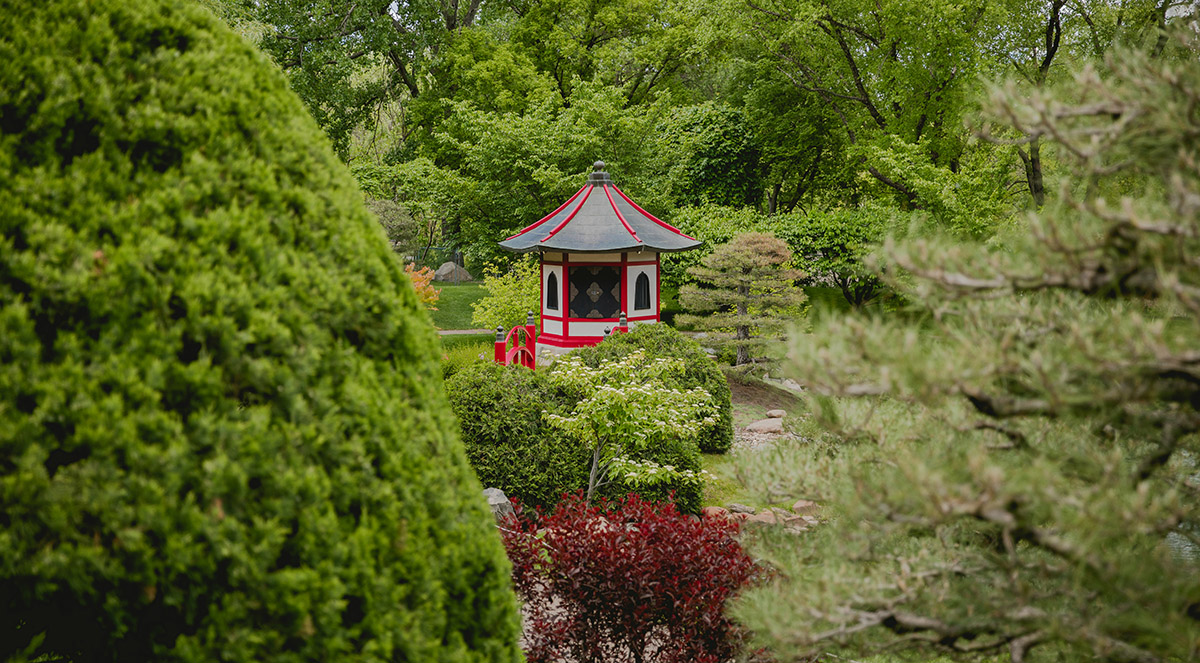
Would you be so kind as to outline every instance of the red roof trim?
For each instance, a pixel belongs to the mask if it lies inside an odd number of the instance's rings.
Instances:
[[[626,230],[638,243],[642,243],[642,241],[631,227],[622,214],[617,208],[609,191],[608,185],[604,185],[603,188],[607,197],[611,207]]]
[[[661,226],[675,233],[694,241],[699,241],[692,237],[687,235],[676,228],[647,212],[634,202],[617,187],[613,184],[613,189],[628,203],[638,211]]]
[[[570,198],[556,209],[552,212],[530,225],[504,240],[505,241],[511,240],[532,230],[563,210],[588,187],[585,185]]]
[[[575,208],[570,214],[553,229],[550,232],[547,236],[539,241],[544,242],[549,240],[569,223],[578,212],[586,201],[591,192],[594,187],[593,185],[588,185],[583,197]]]

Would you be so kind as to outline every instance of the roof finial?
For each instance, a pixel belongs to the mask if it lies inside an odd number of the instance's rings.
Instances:
[[[605,166],[605,162],[597,160],[599,161],[594,162],[593,167],[595,172],[600,172],[604,171]]]

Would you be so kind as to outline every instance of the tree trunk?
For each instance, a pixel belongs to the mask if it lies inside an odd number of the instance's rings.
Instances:
[[[585,499],[589,502],[593,501],[596,492],[599,486],[602,476],[600,468],[600,463],[601,445],[598,443],[594,450],[589,477],[588,487]]]
[[[767,216],[774,216],[777,210],[779,197],[781,190],[782,182],[776,182],[768,195],[768,203]]]
[[[736,328],[736,337],[739,342],[736,347],[736,354],[735,365],[740,366],[750,362],[749,351],[747,346],[744,342],[750,338],[750,329],[748,325],[738,325]],[[748,306],[747,301],[749,297],[749,286],[738,286],[738,292],[741,298],[737,305],[737,314],[739,318],[744,319],[748,316]]]
[[[1040,157],[1040,138],[1036,137],[1029,143],[1029,150],[1028,154],[1018,146],[1017,151],[1023,163],[1027,180],[1028,189],[1035,203],[1036,207],[1041,208],[1045,202],[1044,186],[1042,168]]]

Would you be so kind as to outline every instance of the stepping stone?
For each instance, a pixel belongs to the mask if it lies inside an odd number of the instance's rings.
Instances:
[[[779,409],[769,410],[766,414],[767,418],[776,418],[780,419],[786,416],[786,411]]]
[[[745,430],[752,432],[778,434],[783,433],[782,419],[778,418],[770,418],[754,422],[746,426]]]
[[[792,507],[792,512],[799,515],[810,515],[815,513],[819,509],[819,505],[813,501],[801,499],[794,503]]]

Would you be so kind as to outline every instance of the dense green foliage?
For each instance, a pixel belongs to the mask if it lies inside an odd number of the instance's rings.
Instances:
[[[554,368],[531,371],[519,366],[502,366],[489,361],[471,364],[455,373],[447,381],[447,392],[453,409],[458,418],[468,458],[484,486],[501,488],[508,495],[530,505],[553,506],[563,494],[581,491],[588,487],[593,450],[586,440],[569,435],[552,425],[549,416],[570,414],[583,398],[577,390],[564,389],[552,374]],[[648,499],[664,500],[672,496],[681,510],[696,512],[700,508],[701,487],[699,482],[678,479],[649,485],[635,485],[616,475],[598,494],[614,496],[635,492]],[[627,450],[630,458],[698,473],[701,468],[699,454],[694,444],[675,438],[664,438],[642,448]]]
[[[447,343],[443,340],[443,352],[441,362],[443,379],[447,379],[462,370],[474,364],[493,361],[494,343],[490,340],[479,340],[481,335],[470,335],[462,338],[467,338],[467,341],[452,343]]]
[[[590,451],[581,444],[573,443],[550,429],[543,415],[544,411],[560,411],[568,399],[548,381],[544,370],[532,371],[519,366],[504,366],[489,361],[469,365],[447,379],[447,392],[454,412],[458,419],[468,459],[483,485],[500,488],[510,497],[529,505],[552,506],[564,492],[575,492],[586,486]]]
[[[518,620],[503,552],[456,435],[436,366],[436,341],[404,273],[353,181],[278,70],[202,8],[161,1],[57,0],[0,3],[0,362],[0,657],[6,660],[217,661],[517,661]]]
[[[745,208],[707,205],[680,209],[673,221],[683,232],[704,242],[702,248],[691,251],[663,255],[663,278],[665,284],[684,285],[697,280],[690,270],[700,266],[717,247],[731,241],[740,232],[769,232],[784,240],[792,254],[789,266],[800,269],[799,282],[808,285],[837,287],[852,306],[862,306],[880,295],[884,286],[866,267],[864,260],[889,234],[894,235],[905,229],[888,208],[877,205],[864,205],[856,209],[783,213],[770,216]]]
[[[699,387],[708,392],[716,409],[716,425],[706,428],[698,439],[700,450],[706,453],[725,453],[733,442],[731,394],[726,378],[717,365],[709,358],[695,341],[687,338],[671,327],[660,324],[638,326],[626,334],[613,335],[598,346],[577,349],[573,353],[590,366],[597,367],[603,363],[623,358],[638,350],[645,350],[650,357],[680,358],[685,360],[682,371],[678,376],[668,381],[669,386],[683,390]]]
[[[491,265],[485,274],[482,286],[487,294],[470,304],[472,310],[471,323],[478,328],[490,329],[503,328],[506,332],[515,326],[526,324],[529,313],[538,314],[541,310],[541,268],[539,262],[530,255],[505,267]]]
[[[749,594],[739,614],[780,655],[803,657],[842,651],[858,657],[877,651],[989,661],[1194,661],[1200,641],[1200,505],[1196,460],[1200,450],[1200,145],[1200,42],[1194,29],[1181,31],[1168,47],[1120,52],[1057,92],[1027,94],[1019,87],[996,90],[996,114],[1069,156],[1076,183],[1022,227],[986,245],[943,236],[889,244],[887,278],[912,304],[911,316],[858,315],[824,321],[791,345],[797,378],[809,387],[814,414],[827,432],[823,438],[764,459],[748,472],[773,496],[785,490],[824,503],[829,522],[807,538],[769,541],[760,553],[781,569],[776,581]]]
[[[924,223],[970,237],[987,237],[1006,222],[1053,199],[1065,175],[1058,148],[1013,123],[999,130],[982,122],[976,109],[988,78],[1013,78],[1024,93],[1060,86],[1071,69],[1101,57],[1118,43],[1140,43],[1169,56],[1161,28],[1190,10],[1187,4],[1138,0],[915,2],[776,0],[767,3],[724,0],[645,2],[638,0],[558,0],[475,3],[306,0],[284,3],[205,0],[273,56],[369,190],[383,182],[421,224],[431,242],[464,248],[473,261],[497,257],[496,242],[550,211],[580,186],[593,160],[606,160],[616,181],[647,209],[669,221],[678,210],[708,202],[764,214],[829,213],[857,222],[859,209],[918,215]]]

